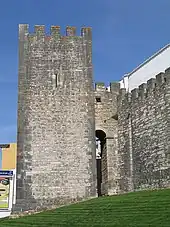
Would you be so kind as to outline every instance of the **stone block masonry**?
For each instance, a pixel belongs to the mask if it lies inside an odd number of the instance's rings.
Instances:
[[[161,73],[156,76],[156,79],[150,79],[147,84],[143,84],[138,88],[133,90],[131,94],[127,94],[124,89],[121,89],[121,93],[119,96],[119,105],[118,109],[119,117],[118,121],[119,151],[119,157],[120,185],[121,191],[128,191],[159,188],[170,187],[170,69],[166,69],[165,73]]]
[[[26,210],[46,207],[55,204],[66,204],[70,202],[96,196],[96,171],[95,148],[95,120],[92,64],[92,37],[90,28],[82,28],[81,36],[76,36],[76,29],[73,27],[67,27],[65,36],[60,36],[60,28],[57,26],[51,26],[51,36],[46,36],[44,26],[35,26],[35,34],[30,34],[28,30],[28,25],[19,25],[19,83],[18,106],[18,144],[17,177],[17,202],[14,210]]]
[[[118,132],[117,109],[117,97],[119,93],[120,87],[119,82],[114,82],[110,83],[109,89],[104,86],[106,85],[102,82],[95,84],[95,121],[96,133],[100,141],[101,139],[102,147],[101,145],[102,150],[101,168],[102,175],[101,190],[102,188],[101,195],[110,195],[115,194],[119,191],[117,182],[118,174],[118,157],[117,153],[118,149],[118,138],[117,136]],[[102,134],[105,134],[105,138],[102,138]]]
[[[30,35],[28,25],[19,25],[19,67],[18,100],[17,175],[17,196],[14,212],[48,208],[53,205],[59,206],[74,201],[91,198],[97,195],[109,195],[123,193],[137,190],[170,187],[170,69],[158,75],[130,93],[126,93],[126,89],[120,89],[120,84],[114,81],[107,90],[104,83],[96,83],[95,90],[93,84],[92,51],[92,33],[90,28],[82,28],[81,35],[77,36],[75,27],[67,27],[65,36],[60,35],[60,26],[51,26],[51,35],[46,35],[44,26],[35,26],[35,32]],[[100,142],[101,153],[100,160],[96,168],[96,136]]]

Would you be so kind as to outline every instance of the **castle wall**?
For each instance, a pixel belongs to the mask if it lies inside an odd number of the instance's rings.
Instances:
[[[121,93],[119,97],[119,118],[118,122],[119,126],[119,146],[120,168],[120,182],[122,186],[122,191],[128,191],[155,188],[170,187],[170,158],[169,154],[170,140],[170,81],[170,70],[166,70],[165,73],[159,73],[156,77],[149,80],[147,84],[143,84],[137,89],[132,90],[131,94],[126,94],[125,90],[121,90]]]
[[[132,154],[131,132],[131,121],[130,114],[131,112],[129,100],[129,94],[126,94],[126,89],[120,89],[120,94],[118,98],[118,168],[119,176],[118,180],[119,190],[120,193],[123,192],[131,191],[133,189],[132,180],[132,164],[131,166],[132,157],[131,152]]]
[[[16,208],[29,209],[40,208],[55,204],[65,204],[72,201],[96,196],[96,171],[95,146],[94,98],[92,68],[92,51],[91,28],[83,28],[81,36],[76,36],[75,28],[71,27],[67,27],[66,36],[60,36],[59,26],[51,26],[51,35],[47,36],[44,30],[44,26],[35,26],[35,34],[28,34],[28,25],[20,25],[19,60],[19,86],[18,109],[18,142],[17,179],[17,204]]]
[[[110,91],[107,90],[104,84],[105,83],[96,83],[95,90],[95,124],[96,130],[101,130],[106,133],[105,143],[105,147],[103,148],[102,157],[101,167],[102,169],[102,194],[113,194],[117,193],[117,185],[116,181],[117,177],[117,148],[118,150],[117,143],[117,139],[118,141],[117,134],[117,96],[119,92],[119,83],[111,83],[110,86]]]

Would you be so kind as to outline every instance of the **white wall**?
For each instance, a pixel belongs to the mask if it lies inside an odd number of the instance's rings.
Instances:
[[[119,82],[120,84],[120,88],[125,88],[124,81],[124,79],[123,79]]]
[[[170,48],[168,45],[167,49],[163,50],[163,52],[162,52],[156,56],[143,66],[140,68],[135,72],[131,74],[128,80],[128,90],[130,91],[137,87],[143,83],[145,83],[151,78],[155,78],[157,74],[161,73],[159,72],[164,72],[166,69],[170,67]],[[126,82],[125,88],[127,88],[127,84]],[[123,84],[122,80],[121,82],[120,81],[121,85]]]
[[[128,77],[126,74],[123,79],[119,82],[120,84],[120,88],[126,88],[128,90],[129,85],[128,84],[129,82]]]

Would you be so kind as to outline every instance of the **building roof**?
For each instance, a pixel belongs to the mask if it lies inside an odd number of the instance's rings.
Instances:
[[[150,57],[145,61],[137,67],[131,72],[125,75],[128,76],[128,78],[134,73],[141,68],[146,64],[159,55],[163,52],[170,47],[170,44],[169,44],[165,46],[153,55]]]

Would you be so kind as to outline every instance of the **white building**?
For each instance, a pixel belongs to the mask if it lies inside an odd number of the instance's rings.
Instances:
[[[170,44],[169,44],[163,48],[156,53],[148,59],[143,63],[141,64],[130,73],[126,74],[120,82],[120,87],[122,88],[126,88],[129,92],[143,83],[145,83],[151,78],[155,78],[157,74],[161,73],[159,72],[164,72],[166,69],[170,67]]]

